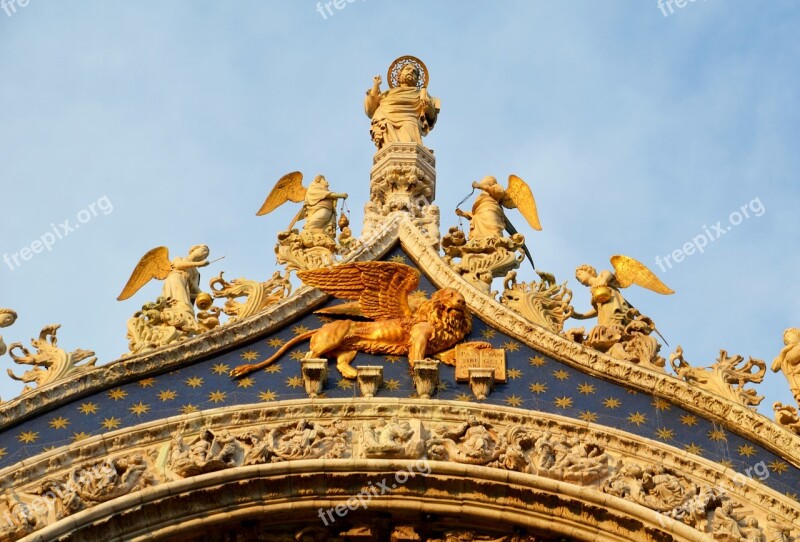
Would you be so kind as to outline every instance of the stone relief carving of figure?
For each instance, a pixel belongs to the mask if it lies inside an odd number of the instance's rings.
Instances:
[[[76,512],[81,509],[82,503],[79,497],[66,485],[59,481],[50,479],[43,482],[34,490],[26,491],[17,491],[9,488],[5,490],[0,508],[4,508],[3,520],[0,524],[0,534],[5,536],[2,540],[16,540],[30,533],[43,528]]]
[[[653,320],[643,315],[624,298],[620,290],[634,284],[641,286],[657,293],[668,295],[674,293],[648,268],[633,258],[617,254],[610,259],[615,271],[605,270],[599,273],[591,265],[581,265],[576,270],[576,277],[579,282],[590,289],[592,308],[585,313],[573,312],[572,317],[578,319],[586,319],[597,317],[597,325],[584,337],[583,328],[567,331],[568,336],[592,348],[621,359],[634,362],[655,370],[662,371],[666,361],[657,354],[661,347],[650,334],[656,330]]]
[[[742,530],[743,535],[746,542],[764,542],[764,534],[756,518],[752,517],[749,517],[744,519]]]
[[[557,458],[550,470],[554,472],[560,473],[560,477],[566,480],[582,480],[586,482],[598,479],[607,475],[609,468],[609,457],[600,446],[592,443],[585,443],[573,438],[566,445]]]
[[[778,520],[774,514],[768,514],[767,519],[767,523],[765,531],[766,538],[766,542],[790,542],[792,539],[791,533],[793,529],[792,525],[782,521]]]
[[[695,495],[667,513],[668,516],[680,521],[702,532],[705,532],[708,524],[708,512],[720,505],[721,492],[710,486],[706,485]]]
[[[608,475],[611,465],[611,458],[600,445],[590,442],[585,442],[575,438],[568,439],[563,437],[558,437],[546,431],[540,435],[530,440],[530,444],[522,444],[523,448],[531,448],[530,472],[543,476],[572,482],[591,483]],[[520,442],[517,438],[511,442]]]
[[[85,504],[91,505],[108,501],[153,484],[155,480],[152,475],[148,472],[149,466],[143,455],[135,455],[131,457],[120,457],[91,466],[77,469],[71,473],[70,480],[76,489],[76,493]]]
[[[278,235],[278,243],[275,248],[280,263],[285,264],[289,270],[313,269],[332,265],[336,262],[334,256],[340,250],[336,238],[336,202],[340,199],[346,199],[349,195],[331,191],[327,180],[321,175],[316,176],[307,189],[302,185],[303,173],[296,171],[283,176],[272,189],[259,210],[257,216],[267,215],[288,201],[304,203],[288,227]],[[300,220],[304,220],[302,230],[298,231],[294,226]]]
[[[790,328],[784,331],[783,337],[785,346],[774,360],[771,367],[774,372],[782,371],[788,381],[790,388],[797,403],[800,404],[800,328]]]
[[[636,464],[628,464],[621,468],[603,483],[602,490],[607,493],[635,502],[662,513],[671,514],[676,508],[681,507],[694,496],[698,494],[697,487],[688,480],[677,475],[661,465],[643,467]]]
[[[746,522],[745,517],[741,515],[736,511],[732,502],[729,501],[724,503],[715,510],[711,525],[714,538],[720,542],[757,542],[756,536],[760,536],[761,532],[757,522],[753,526],[752,522]]]
[[[407,421],[399,422],[396,417],[388,421],[382,418],[374,422],[368,421],[364,423],[362,433],[364,453],[368,457],[390,457],[394,458],[405,457],[419,457],[422,450],[422,443],[418,436],[419,430],[412,427],[411,423]]]
[[[434,127],[440,108],[440,100],[429,95],[427,89],[429,78],[428,70],[419,59],[409,56],[396,59],[389,68],[388,81],[389,89],[381,93],[382,76],[374,76],[372,88],[367,91],[364,104],[366,114],[371,120],[370,135],[378,150],[391,143],[415,143],[423,146],[422,138]]]
[[[273,453],[282,460],[291,460],[313,458],[342,458],[346,452],[348,432],[334,423],[327,427],[312,421],[302,420],[299,422],[285,425],[275,430],[269,438],[274,444]]]
[[[246,443],[248,447],[244,454],[243,464],[250,465],[301,459],[340,458],[349,452],[347,448],[349,436],[347,428],[336,422],[327,427],[312,421],[302,420],[298,422],[293,422],[271,429],[259,427],[235,438],[240,441]]]
[[[655,465],[644,470],[641,480],[641,489],[642,493],[641,498],[644,504],[654,509],[662,509],[672,508],[684,502],[686,495],[686,489],[679,478],[669,472],[661,465]]]
[[[267,463],[271,462],[274,456],[273,449],[273,444],[270,438],[271,434],[265,427],[257,427],[254,431],[250,431],[238,437],[238,439],[248,444],[250,447],[245,453],[243,465],[251,465]]]
[[[537,470],[548,472],[554,468],[556,460],[554,439],[552,434],[546,432],[535,441],[534,450],[536,457],[535,465]]]
[[[440,426],[434,429],[434,435],[428,440],[427,449],[428,457],[435,460],[450,460],[462,463],[481,465],[485,465],[497,459],[505,449],[506,445],[505,439],[484,423],[480,422],[473,416],[467,422],[459,425],[452,429],[447,426]]]
[[[191,247],[187,257],[176,257],[170,261],[168,248],[158,247],[147,252],[140,260],[123,290],[117,299],[121,301],[128,299],[152,279],[163,280],[162,295],[153,303],[148,303],[128,321],[128,336],[130,353],[136,353],[160,347],[202,333],[219,325],[220,308],[211,307],[212,301],[210,294],[201,291],[199,269],[208,265],[209,248],[203,244]],[[194,308],[195,304],[204,311],[196,314]]]
[[[170,446],[169,457],[169,466],[173,472],[184,477],[220,470],[238,465],[243,456],[243,450],[234,437],[227,431],[222,431],[217,434],[206,428],[189,444],[185,443],[183,437],[183,429],[174,436]]]

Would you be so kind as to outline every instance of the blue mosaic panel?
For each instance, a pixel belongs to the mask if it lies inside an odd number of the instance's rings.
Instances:
[[[307,352],[307,342],[300,343],[277,362],[263,370],[237,380],[227,376],[230,370],[240,364],[266,359],[292,338],[324,323],[325,317],[308,314],[276,333],[214,358],[177,370],[131,383],[63,405],[0,434],[0,469],[49,449],[109,431],[195,411],[227,406],[306,398],[298,360]],[[800,481],[800,470],[760,446],[669,402],[585,374],[556,361],[501,333],[475,317],[473,333],[466,340],[482,340],[506,351],[508,382],[497,386],[484,402],[561,415],[614,428],[671,445],[728,466],[741,473],[763,479],[763,483],[794,498]],[[416,395],[406,357],[359,354],[352,365],[384,365],[384,385],[377,396],[407,398]],[[441,385],[432,399],[476,402],[467,384],[455,383],[453,367],[441,365]],[[342,378],[332,363],[325,398],[353,398],[358,396],[356,383]],[[386,259],[414,265],[397,247]],[[419,287],[429,294],[436,290],[424,276]]]

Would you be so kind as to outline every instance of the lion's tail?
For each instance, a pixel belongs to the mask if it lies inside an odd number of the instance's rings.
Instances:
[[[312,337],[317,330],[312,330],[299,335],[293,338],[280,348],[277,352],[267,359],[256,364],[250,364],[238,366],[230,371],[230,376],[234,378],[240,377],[268,366],[273,363],[289,350],[299,343]]]

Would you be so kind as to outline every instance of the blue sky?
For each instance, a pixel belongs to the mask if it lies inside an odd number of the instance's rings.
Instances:
[[[203,284],[218,272],[264,280],[276,269],[273,247],[277,233],[297,211],[287,206],[266,218],[254,215],[275,180],[290,170],[325,174],[334,190],[348,191],[354,229],[358,234],[373,150],[362,102],[374,74],[384,75],[392,59],[410,53],[423,59],[431,71],[430,93],[443,100],[439,123],[426,141],[437,155],[438,194],[443,231],[458,221],[452,211],[475,179],[515,173],[529,182],[538,200],[543,232],[532,232],[515,210],[509,214],[527,238],[538,267],[572,283],[577,310],[588,309],[588,292],[574,281],[574,268],[582,262],[608,269],[611,254],[628,254],[649,265],[678,293],[666,298],[633,286],[626,296],[655,322],[672,346],[680,344],[693,365],[711,365],[721,348],[770,362],[781,349],[783,328],[800,325],[797,152],[800,141],[799,9],[795,1],[696,0],[664,17],[655,0],[458,2],[357,0],[323,19],[314,1],[32,1],[9,16],[0,10],[0,255],[17,253],[68,219],[73,225],[104,197],[114,211],[97,213],[47,250],[13,268],[0,262],[0,305],[19,312],[17,324],[1,331],[6,342],[26,341],[48,323],[62,323],[59,346],[95,350],[103,364],[126,352],[125,321],[145,302],[157,296],[161,285],[152,283],[126,303],[115,299],[141,255],[162,244],[179,256],[199,242],[226,259],[205,270]],[[663,272],[656,263],[719,222],[730,231]],[[758,391],[767,396],[759,410],[770,415],[773,401],[792,402],[784,377],[770,373]],[[2,376],[0,397],[14,397],[22,386]],[[746,205],[751,216],[734,225],[729,220]],[[7,355],[0,359],[0,372],[15,365]]]

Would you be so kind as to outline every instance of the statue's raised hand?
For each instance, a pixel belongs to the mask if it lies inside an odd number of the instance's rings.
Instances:
[[[420,92],[420,102],[423,108],[427,108],[430,107],[431,103],[429,96],[426,89],[422,88]]]

